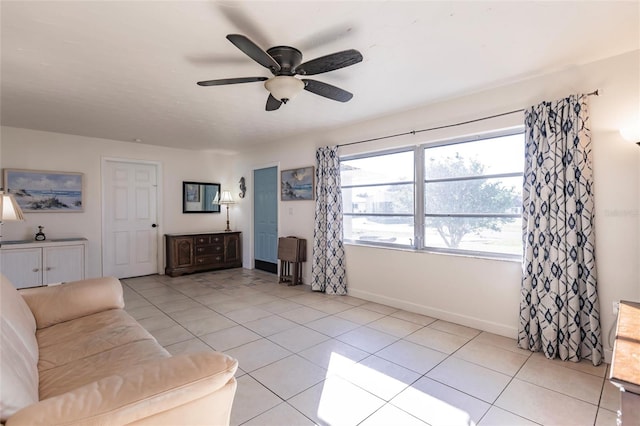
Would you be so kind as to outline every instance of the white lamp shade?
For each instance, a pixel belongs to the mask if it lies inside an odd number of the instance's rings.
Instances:
[[[640,124],[630,126],[620,129],[620,133],[623,139],[629,142],[637,143],[640,142]]]
[[[14,198],[12,194],[5,193],[2,191],[0,191],[0,221],[24,221],[23,213],[21,209]]]
[[[231,192],[227,190],[223,191],[222,192],[220,198],[219,204],[225,205],[226,204],[234,204],[235,202],[232,197]]]
[[[291,76],[275,76],[264,82],[265,87],[271,94],[275,98],[280,101],[293,99],[294,97],[304,89],[305,85],[301,80]]]

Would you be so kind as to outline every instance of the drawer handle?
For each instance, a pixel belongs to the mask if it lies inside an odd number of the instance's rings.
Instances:
[[[35,268],[31,271],[36,272],[40,271],[39,270],[39,268]]]
[[[221,239],[220,237],[214,237],[214,242],[218,242],[222,240]]]
[[[52,267],[46,267],[46,270],[49,271],[53,269]]]

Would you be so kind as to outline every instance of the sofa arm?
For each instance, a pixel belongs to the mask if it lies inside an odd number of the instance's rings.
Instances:
[[[140,421],[152,416],[159,419],[157,415],[210,395],[230,383],[235,388],[236,384],[234,376],[238,365],[237,360],[218,352],[208,352],[173,357],[146,363],[138,367],[131,368],[121,374],[109,376],[55,397],[49,398],[22,409],[8,419],[6,426],[25,425],[68,425],[72,426],[109,424],[122,425]]]
[[[19,291],[31,310],[36,320],[37,329],[45,328],[58,323],[89,315],[111,309],[123,309],[124,303],[122,286],[119,280],[113,277],[98,278],[82,280],[53,286],[24,289]]]

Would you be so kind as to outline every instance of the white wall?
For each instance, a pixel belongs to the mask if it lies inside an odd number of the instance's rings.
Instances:
[[[203,152],[159,147],[141,144],[8,127],[4,126],[1,131],[2,144],[0,154],[0,167],[11,168],[79,172],[84,173],[85,187],[85,208],[83,213],[25,213],[26,222],[8,222],[3,225],[3,240],[32,239],[39,225],[43,225],[48,239],[74,237],[85,237],[89,240],[88,273],[90,277],[102,276],[102,223],[101,164],[103,158],[112,158],[160,162],[162,173],[161,178],[163,207],[159,215],[159,233],[211,231],[223,230],[225,226],[225,213],[217,214],[182,214],[182,181],[200,181],[222,183],[222,189],[235,189],[236,183],[228,179],[230,161],[228,157]]]
[[[248,176],[252,167],[267,162],[279,162],[281,169],[315,164],[315,147],[338,144],[459,122],[523,108],[548,100],[558,99],[577,92],[586,93],[599,88],[600,96],[590,97],[596,203],[597,264],[603,336],[606,340],[615,319],[612,313],[612,301],[622,299],[640,300],[640,148],[621,139],[618,129],[640,119],[640,50],[619,56],[504,86],[338,129],[299,136],[273,145],[248,151],[239,156],[234,174]],[[350,245],[346,249],[347,272],[350,294],[450,320],[508,336],[516,336],[521,267],[515,262],[357,246]],[[398,146],[412,145],[485,131],[522,125],[522,112],[512,115],[454,128],[340,148],[343,155]],[[313,232],[313,203],[293,204],[280,202],[280,235],[295,234],[311,240]],[[247,209],[239,219],[244,229],[249,229],[252,216]],[[309,282],[310,270],[308,261],[305,270],[305,281]],[[245,250],[245,266],[251,260],[250,250]],[[247,232],[244,246],[252,243]],[[292,204],[293,214],[287,213]]]
[[[253,227],[253,201],[254,193],[253,170],[276,166],[278,171],[315,165],[315,146],[307,141],[300,143],[290,140],[285,143],[276,143],[247,151],[237,157],[233,173],[234,179],[239,180],[240,176],[244,176],[246,180],[247,191],[244,199],[234,206],[235,217],[241,228],[246,231],[243,235],[243,263],[245,267],[252,268],[254,252]],[[281,201],[278,194],[278,236],[294,236],[307,239],[307,262],[303,264],[303,282],[309,283],[313,235],[314,201]]]

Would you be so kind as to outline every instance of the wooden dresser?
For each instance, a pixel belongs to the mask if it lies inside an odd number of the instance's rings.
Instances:
[[[610,372],[610,381],[621,390],[621,404],[618,421],[618,425],[640,425],[640,303],[625,301],[620,301],[614,350]]]
[[[166,263],[165,274],[174,277],[189,273],[220,269],[242,267],[241,232],[213,232],[211,233],[165,234],[166,250]]]

